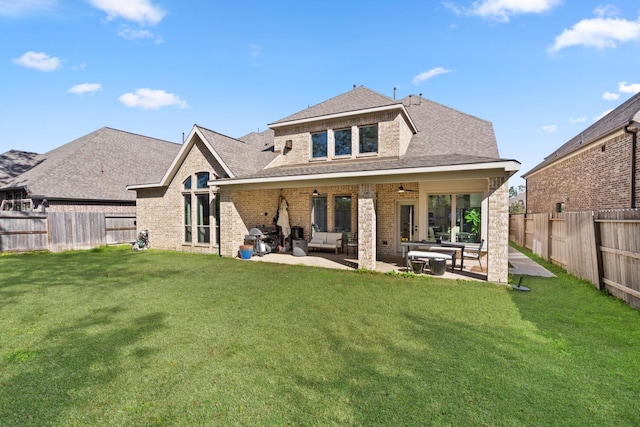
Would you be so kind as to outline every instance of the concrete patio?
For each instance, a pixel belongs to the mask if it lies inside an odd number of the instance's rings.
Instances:
[[[267,262],[294,265],[302,265],[329,268],[351,270],[358,268],[358,259],[352,254],[348,255],[343,253],[337,254],[331,252],[315,251],[311,251],[305,256],[294,256],[292,252],[274,253],[268,253],[261,257],[256,255],[252,256],[248,261],[259,262]],[[453,273],[451,270],[449,263],[445,272],[441,277],[447,279],[478,280],[486,280],[486,259],[483,259],[484,272],[481,271],[476,260],[468,260],[461,272],[458,265]],[[401,256],[381,256],[377,259],[376,266],[376,271],[383,273],[387,273],[392,271],[401,272],[407,272],[408,270]]]

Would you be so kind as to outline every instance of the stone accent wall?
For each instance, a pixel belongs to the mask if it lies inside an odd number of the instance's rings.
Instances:
[[[361,184],[359,187],[358,202],[358,220],[359,224],[358,241],[358,265],[360,269],[376,270],[377,247],[376,246],[377,239],[376,232],[376,226],[377,222],[376,215],[376,196],[375,185],[371,184]]]
[[[527,178],[527,211],[533,213],[542,213],[555,212],[557,203],[564,202],[566,211],[579,211],[631,208],[631,135],[622,133],[601,142],[594,144],[575,154],[533,174]],[[637,152],[636,167],[640,169],[640,156]],[[636,176],[640,173],[637,168]],[[637,190],[636,198],[640,195]]]
[[[358,152],[359,141],[358,126],[370,125],[378,123],[378,150],[377,157],[391,157],[403,154],[407,147],[412,134],[401,115],[396,111],[391,111],[333,120],[327,120],[275,129],[274,150],[285,153],[272,162],[271,167],[322,161],[332,161],[357,158],[361,156]],[[352,128],[352,153],[350,157],[341,156],[337,158],[333,155],[333,130],[343,129]],[[311,132],[328,131],[328,155],[326,159],[311,159]],[[286,140],[292,140],[292,150],[284,152]],[[367,157],[372,155],[366,153]]]
[[[487,238],[487,280],[493,282],[504,283],[508,283],[508,249],[509,227],[508,198],[508,180],[503,177],[494,177],[489,179],[489,195],[488,199],[489,211]]]
[[[154,248],[209,253],[218,253],[218,244],[216,240],[215,195],[208,189],[196,189],[196,173],[209,172],[211,180],[218,174],[224,177],[224,171],[199,138],[194,144],[172,181],[167,188],[141,189],[137,191],[137,230],[149,229],[150,239]],[[210,243],[197,243],[197,225],[196,199],[192,196],[192,242],[185,242],[184,227],[184,180],[192,176],[192,194],[207,192],[210,194],[210,222],[211,226],[210,235]]]

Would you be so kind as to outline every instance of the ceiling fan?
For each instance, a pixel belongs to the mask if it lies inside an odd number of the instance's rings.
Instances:
[[[418,190],[409,189],[405,189],[401,183],[397,191],[399,192],[397,193],[412,192],[417,192]]]

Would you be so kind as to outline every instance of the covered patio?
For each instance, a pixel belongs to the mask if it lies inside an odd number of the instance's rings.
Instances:
[[[301,265],[335,269],[354,270],[358,269],[358,258],[352,253],[349,255],[342,253],[337,254],[325,251],[311,251],[305,256],[295,256],[290,252],[277,252],[264,254],[263,256],[253,256],[247,261],[256,262],[266,262],[291,265]],[[473,260],[468,260],[461,271],[458,263],[452,272],[449,263],[443,276],[433,276],[456,280],[477,280],[486,281],[487,277],[486,266],[484,271],[481,271],[477,262]],[[395,272],[403,273],[409,271],[402,257],[398,255],[380,255],[377,260],[375,271],[382,273]],[[424,275],[431,276],[425,269]]]

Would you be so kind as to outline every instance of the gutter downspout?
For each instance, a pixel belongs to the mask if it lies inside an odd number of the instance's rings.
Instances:
[[[631,168],[630,201],[631,209],[636,209],[636,163],[637,141],[637,134],[636,132],[637,128],[633,128],[636,130],[632,130],[628,127],[634,123],[633,121],[624,127],[625,133],[630,134],[632,138],[631,151]]]

